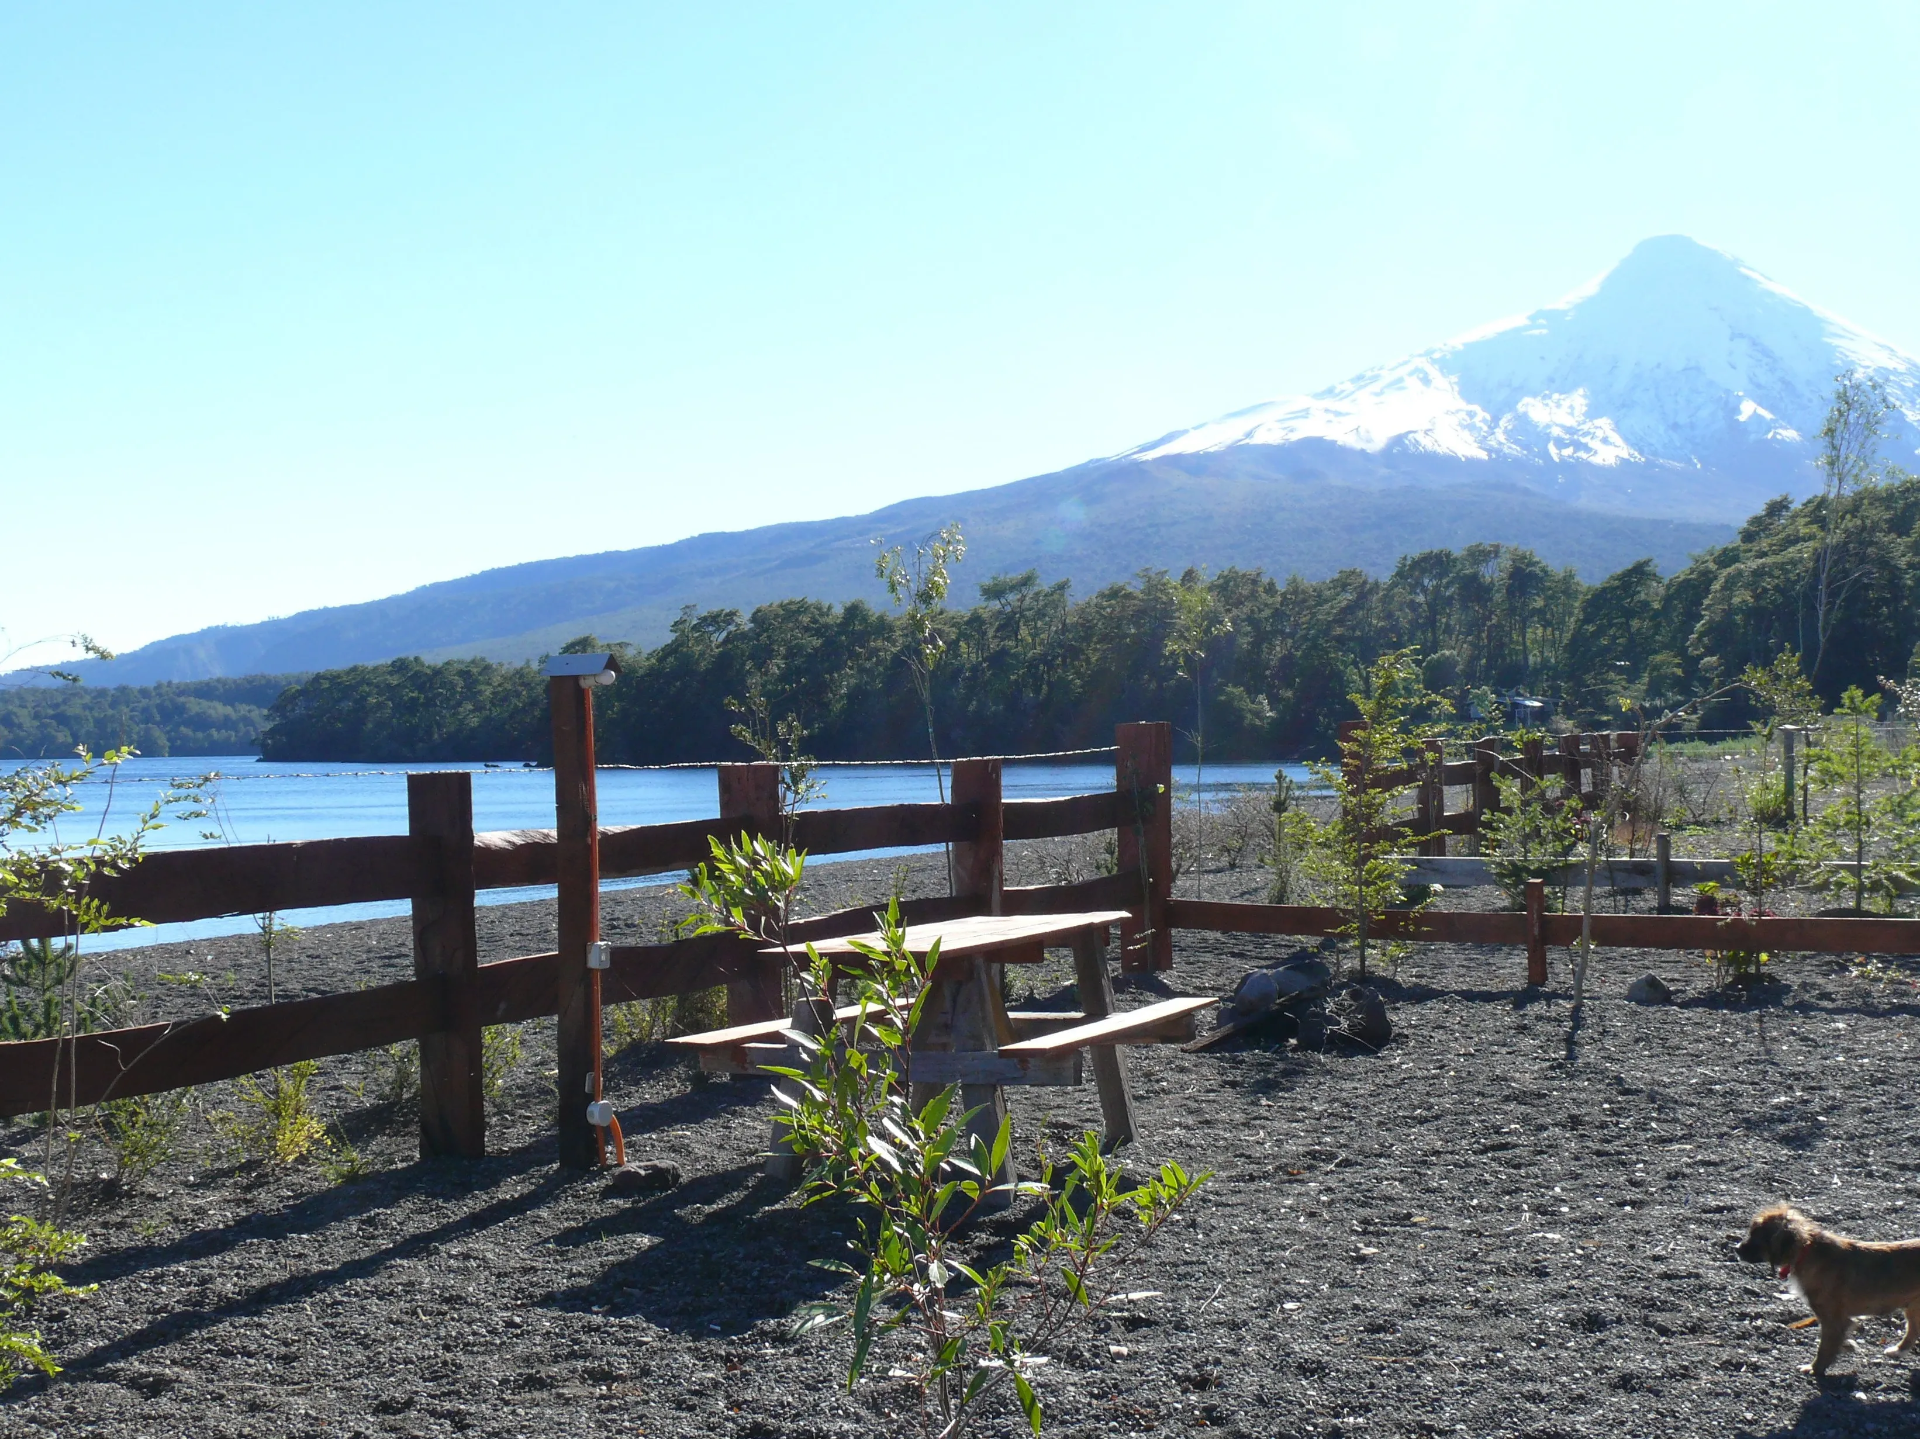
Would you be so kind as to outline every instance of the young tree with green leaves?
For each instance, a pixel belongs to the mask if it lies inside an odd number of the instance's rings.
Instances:
[[[1820,448],[1815,460],[1822,477],[1820,528],[1810,595],[1813,624],[1809,677],[1817,681],[1846,595],[1865,576],[1865,570],[1849,562],[1842,545],[1856,517],[1856,496],[1880,484],[1881,474],[1878,449],[1892,405],[1878,379],[1855,369],[1839,376],[1832,401],[1818,437]],[[1806,654],[1810,648],[1804,634],[1799,652]]]
[[[1863,914],[1869,882],[1877,880],[1871,860],[1876,816],[1872,791],[1874,782],[1889,770],[1889,756],[1872,727],[1879,715],[1880,699],[1851,686],[1827,720],[1809,758],[1813,783],[1832,797],[1813,821],[1811,837],[1816,853],[1840,854],[1851,868],[1854,912]]]
[[[899,609],[907,630],[906,657],[925,720],[928,746],[942,804],[946,799],[936,732],[932,687],[933,673],[946,651],[947,642],[942,623],[950,581],[950,568],[964,559],[966,548],[959,522],[952,522],[916,545],[910,563],[899,546],[886,549],[876,559],[876,574],[885,584],[894,606]]]
[[[860,1226],[849,1260],[824,1264],[853,1283],[850,1300],[807,1304],[796,1314],[795,1336],[848,1322],[852,1346],[845,1379],[851,1391],[884,1349],[890,1374],[907,1382],[920,1397],[923,1432],[949,1439],[964,1431],[989,1395],[1010,1385],[1034,1434],[1044,1415],[1033,1381],[1049,1350],[1098,1315],[1142,1249],[1206,1181],[1169,1162],[1136,1187],[1125,1184],[1121,1162],[1101,1152],[1098,1134],[1087,1131],[1062,1163],[1045,1160],[1040,1180],[1012,1187],[1033,1204],[1004,1261],[988,1264],[965,1240],[964,1227],[985,1202],[1006,1192],[990,1178],[1002,1171],[1012,1136],[1008,1119],[990,1139],[968,1130],[975,1113],[957,1107],[958,1086],[941,1087],[916,1108],[901,1082],[939,955],[937,944],[922,959],[908,950],[896,900],[883,918],[880,944],[857,946],[863,968],[844,977],[810,945],[804,950],[803,1005],[818,1022],[786,1032],[798,1052],[795,1063],[778,1067],[785,1146],[805,1162],[805,1203],[836,1200],[853,1206]],[[804,857],[744,835],[739,843],[721,844],[681,890],[697,906],[696,931],[737,933],[761,940],[785,933],[785,918],[803,874]],[[836,981],[851,980],[858,1012],[843,1031],[833,1022]]]
[[[1379,943],[1372,938],[1373,919],[1390,908],[1403,908],[1403,885],[1411,866],[1397,855],[1424,837],[1395,829],[1409,782],[1384,783],[1392,773],[1406,770],[1423,756],[1422,738],[1413,730],[1416,718],[1438,716],[1449,707],[1422,685],[1417,649],[1405,649],[1382,655],[1367,669],[1362,689],[1348,696],[1359,716],[1340,743],[1341,762],[1338,767],[1316,762],[1311,768],[1317,780],[1332,790],[1338,803],[1332,818],[1314,824],[1315,845],[1309,856],[1309,871],[1344,918],[1337,932],[1354,945],[1360,977],[1367,976],[1370,953],[1378,948],[1390,962],[1405,946]]]
[[[1205,729],[1205,685],[1214,643],[1232,631],[1232,624],[1198,570],[1189,570],[1173,590],[1175,610],[1165,643],[1165,653],[1175,664],[1178,675],[1193,685],[1195,721],[1193,736],[1196,754],[1196,801],[1199,817],[1199,852],[1195,860],[1196,893],[1202,889],[1206,842],[1206,808],[1204,790]]]

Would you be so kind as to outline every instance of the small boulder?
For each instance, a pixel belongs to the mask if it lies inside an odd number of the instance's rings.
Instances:
[[[1274,1008],[1278,1000],[1280,991],[1273,971],[1261,969],[1249,972],[1242,977],[1225,1008],[1231,1012],[1222,1019],[1249,1020]]]
[[[683,1178],[678,1164],[668,1160],[643,1161],[629,1162],[612,1170],[608,1177],[606,1192],[614,1195],[627,1196],[670,1190],[677,1187]]]
[[[1296,1009],[1324,998],[1330,990],[1332,975],[1330,967],[1318,957],[1307,955],[1288,959],[1270,972],[1279,992],[1278,1004]]]
[[[1627,989],[1626,996],[1632,1002],[1648,1005],[1664,1005],[1673,1003],[1674,996],[1670,987],[1656,975],[1648,973],[1633,982]]]
[[[1316,1052],[1323,1050],[1330,1031],[1329,1018],[1323,1005],[1313,1004],[1299,1014],[1296,1042],[1298,1048]]]
[[[1383,999],[1373,987],[1355,985],[1347,989],[1339,1005],[1337,1032],[1340,1036],[1375,1050],[1383,1049],[1393,1036],[1392,1024]]]

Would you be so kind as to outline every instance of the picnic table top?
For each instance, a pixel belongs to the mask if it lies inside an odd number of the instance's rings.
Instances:
[[[1049,941],[1064,941],[1088,929],[1113,925],[1131,917],[1127,910],[1094,911],[1017,916],[972,916],[905,927],[905,949],[923,957],[937,940],[943,959],[990,954],[1013,948],[1042,946]],[[876,931],[814,942],[814,949],[822,955],[851,955],[856,943],[877,947],[885,941],[882,933]],[[783,953],[779,946],[772,946],[759,951],[768,954]]]

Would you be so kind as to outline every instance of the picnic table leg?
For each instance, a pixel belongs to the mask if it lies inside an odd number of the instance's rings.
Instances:
[[[772,1121],[768,1157],[763,1171],[769,1178],[789,1182],[800,1180],[804,1169],[804,1160],[794,1149],[790,1129],[777,1118]],[[833,1000],[830,995],[825,1003],[803,997],[797,1000],[791,1015],[791,1028],[801,1033],[816,1036],[827,1034],[832,1021]],[[777,1091],[791,1096],[796,1092],[795,1081],[785,1076],[778,1076],[774,1087]],[[794,1068],[805,1068],[805,1059],[796,1052],[789,1062]]]
[[[1089,1050],[1103,1117],[1103,1152],[1110,1153],[1136,1138],[1130,1091],[1124,1063],[1116,1045],[1093,1045]],[[1109,1016],[1114,1010],[1113,992],[1105,957],[1105,930],[1089,930],[1075,937],[1073,946],[1076,974],[1076,987],[1081,1009],[1089,1021]]]
[[[998,1051],[1002,1026],[1010,1030],[991,971],[999,969],[975,958],[969,965],[967,977],[952,981],[938,981],[922,1010],[920,1028],[912,1040],[915,1050],[967,1052]],[[966,1130],[991,1146],[1008,1111],[1004,1089],[996,1085],[961,1084],[955,1102],[961,1111],[978,1109]],[[908,1099],[917,1114],[940,1085],[913,1084]],[[991,1177],[995,1184],[1010,1186],[1018,1177],[1011,1146],[999,1173]],[[979,1213],[1009,1208],[1012,1193],[1002,1192],[981,1203]]]

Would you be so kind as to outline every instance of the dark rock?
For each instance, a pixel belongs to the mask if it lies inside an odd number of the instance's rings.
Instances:
[[[623,1196],[670,1190],[679,1186],[683,1177],[679,1166],[671,1161],[660,1160],[656,1161],[632,1161],[613,1170],[609,1176],[606,1193]]]
[[[1392,1039],[1393,1029],[1384,1001],[1378,992],[1370,986],[1355,985],[1348,988],[1334,1008],[1334,1017],[1337,1021],[1335,1032],[1341,1037],[1375,1050],[1383,1048]]]
[[[1221,1018],[1223,1023],[1233,1020],[1249,1020],[1273,1009],[1278,1001],[1280,990],[1272,970],[1254,970],[1242,976],[1232,996],[1222,1007]]]
[[[1626,994],[1627,999],[1635,1003],[1656,1005],[1671,1004],[1674,998],[1671,988],[1655,974],[1648,973],[1633,982],[1628,988]]]
[[[1331,1027],[1328,1015],[1324,1007],[1316,1004],[1303,1009],[1299,1014],[1296,1041],[1299,1048],[1314,1051],[1323,1050]]]

